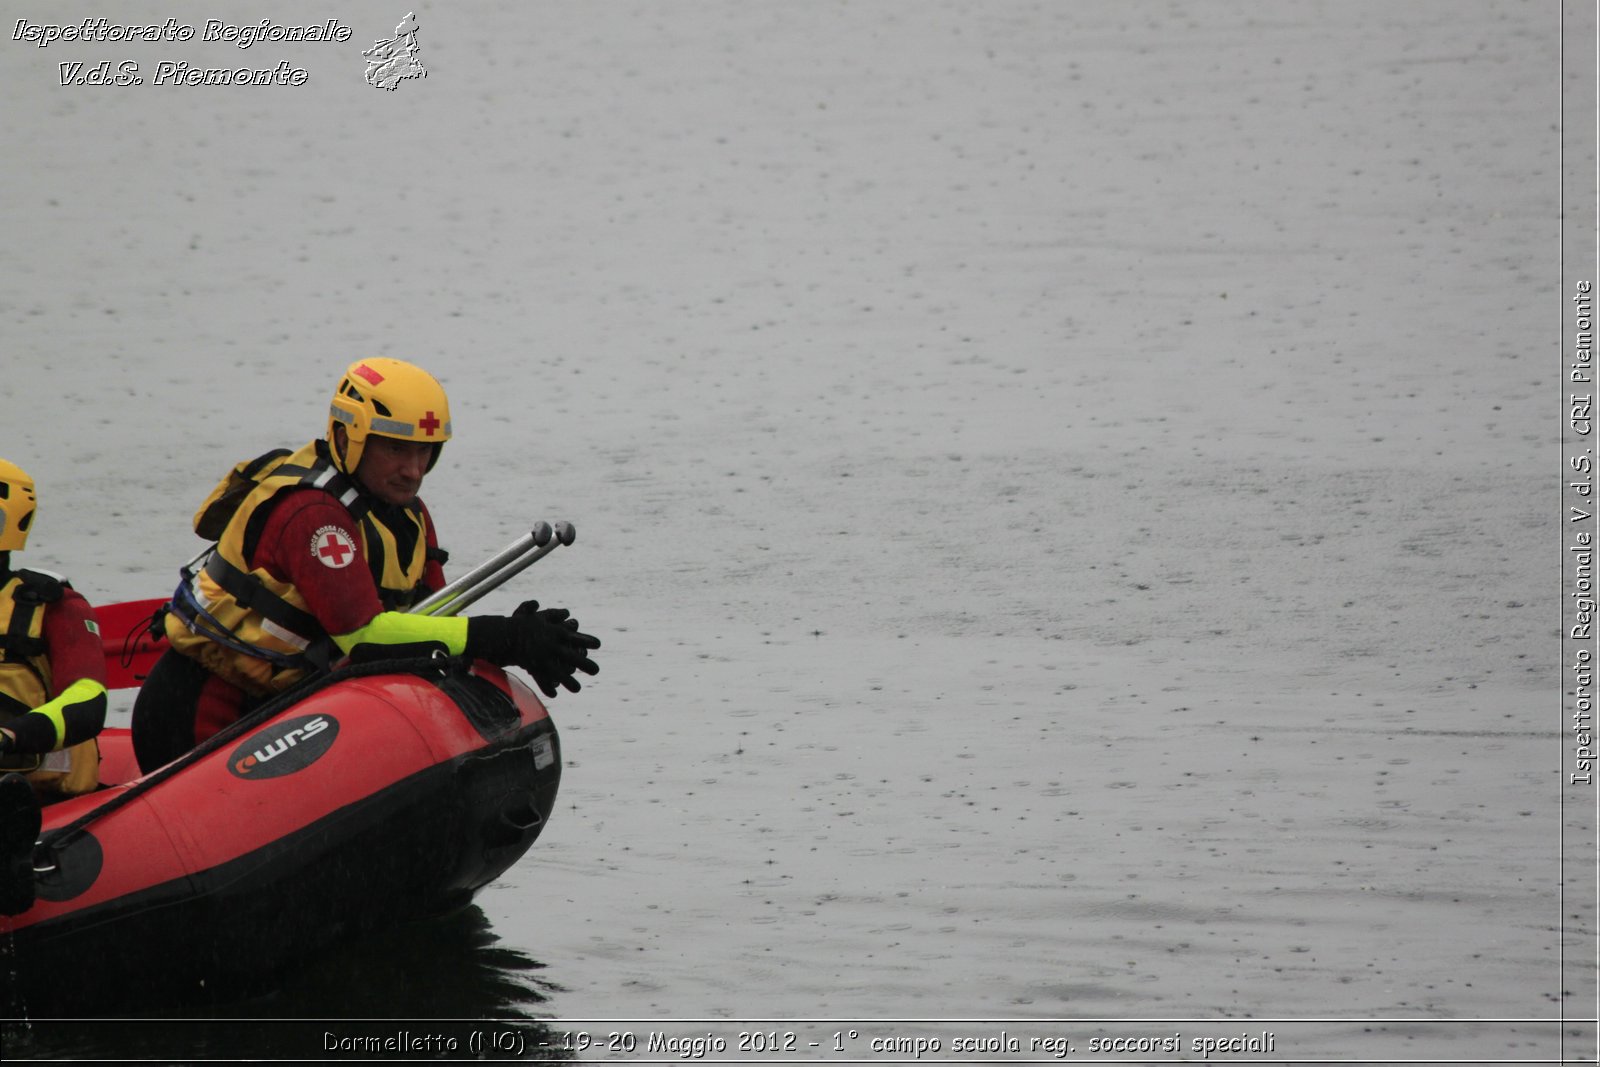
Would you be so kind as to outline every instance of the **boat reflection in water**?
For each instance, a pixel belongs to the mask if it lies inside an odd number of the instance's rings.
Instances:
[[[480,908],[472,904],[446,917],[404,925],[312,958],[269,990],[241,984],[197,990],[185,1003],[146,1005],[108,1019],[29,1019],[24,1005],[8,1005],[0,1033],[6,1059],[311,1059],[365,1053],[386,1058],[417,1057],[571,1059],[540,1019],[540,1006],[561,987],[539,975],[545,965],[501,944]]]

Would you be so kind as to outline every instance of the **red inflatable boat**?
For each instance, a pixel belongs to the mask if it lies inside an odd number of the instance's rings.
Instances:
[[[182,999],[206,986],[275,973],[345,937],[456,909],[525,854],[552,813],[562,768],[558,734],[542,703],[517,676],[485,664],[437,658],[349,664],[265,707],[166,766],[140,777],[127,729],[102,732],[101,790],[47,806],[33,857],[35,902],[23,913],[0,917],[0,977],[11,1017],[110,1014],[150,997]]]

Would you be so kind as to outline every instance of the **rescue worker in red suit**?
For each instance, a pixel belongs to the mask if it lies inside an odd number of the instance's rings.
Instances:
[[[43,801],[89,792],[98,787],[98,748],[94,739],[104,726],[107,704],[103,647],[92,607],[63,577],[43,570],[11,569],[11,553],[24,549],[36,510],[35,482],[15,464],[0,458],[0,773],[22,774]],[[9,783],[6,788],[20,792],[19,786]]]
[[[423,369],[399,360],[372,357],[349,366],[332,399],[326,436],[295,451],[278,450],[239,465],[220,483],[195,516],[196,531],[218,543],[177,589],[163,624],[172,646],[157,662],[136,698],[131,725],[136,758],[145,773],[177,757],[269,698],[362,645],[442,644],[448,652],[526,669],[547,697],[581,688],[575,674],[599,672],[588,653],[601,646],[563,609],[543,609],[530,600],[509,616],[439,617],[407,614],[403,609],[444,585],[443,560],[429,513],[417,493],[452,433],[448,401],[440,384]]]

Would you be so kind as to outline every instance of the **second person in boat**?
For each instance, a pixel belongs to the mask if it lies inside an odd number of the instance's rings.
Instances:
[[[24,550],[37,509],[34,480],[16,464],[0,458],[0,773],[22,773],[43,799],[52,800],[93,791],[98,785],[99,754],[95,739],[104,726],[107,706],[103,647],[93,609],[64,577],[49,571],[12,567],[12,553]]]
[[[144,773],[170,761],[315,670],[323,669],[360,645],[441,644],[450,652],[526,669],[547,697],[581,688],[575,675],[599,672],[589,653],[601,646],[566,611],[526,602],[510,616],[441,617],[409,614],[403,610],[444,585],[443,560],[429,512],[417,493],[452,433],[447,396],[435,378],[413,363],[374,357],[348,367],[332,399],[326,435],[293,451],[278,449],[235,467],[216,487],[195,515],[196,532],[217,544],[185,573],[164,621],[171,648],[157,661],[135,700],[132,723],[135,754]]]

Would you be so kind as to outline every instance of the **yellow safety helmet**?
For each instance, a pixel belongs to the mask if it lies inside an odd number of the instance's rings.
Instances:
[[[446,392],[433,376],[413,364],[390,358],[373,358],[355,362],[346,371],[331,401],[327,437],[335,464],[347,474],[353,474],[358,466],[369,434],[435,445],[428,469],[437,461],[443,443],[451,437],[451,423]],[[334,439],[334,426],[344,426],[348,443],[342,455]]]
[[[32,478],[13,463],[0,458],[0,552],[24,549],[36,507],[35,487]]]

